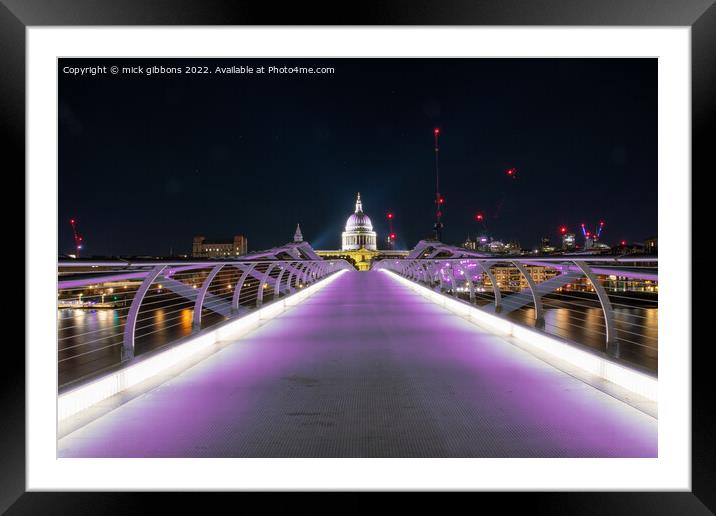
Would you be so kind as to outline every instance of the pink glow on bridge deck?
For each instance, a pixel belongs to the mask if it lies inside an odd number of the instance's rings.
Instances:
[[[564,373],[419,296],[384,273],[376,272],[346,273],[312,297],[176,377],[77,430],[59,441],[60,457],[657,457],[657,420]]]

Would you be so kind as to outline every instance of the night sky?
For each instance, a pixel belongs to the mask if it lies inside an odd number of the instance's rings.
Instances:
[[[345,220],[352,213],[357,190],[382,244],[387,233],[386,212],[394,211],[397,248],[407,249],[431,234],[434,217],[434,169],[433,128],[441,128],[440,153],[441,190],[444,196],[444,242],[458,244],[482,229],[473,218],[478,211],[486,215],[488,234],[503,241],[518,241],[525,249],[535,247],[542,235],[557,243],[561,224],[578,233],[582,221],[591,229],[604,219],[602,241],[641,241],[657,234],[657,59],[262,59],[178,60],[164,59],[60,59],[59,64],[59,254],[74,252],[70,218],[75,217],[85,242],[83,256],[189,253],[193,235],[228,239],[239,233],[247,236],[250,250],[267,249],[290,241],[299,221],[305,238],[317,249],[338,249]],[[72,76],[61,72],[65,66],[189,66],[290,65],[335,67],[333,75],[217,74]],[[518,170],[516,180],[504,173],[511,166]]]

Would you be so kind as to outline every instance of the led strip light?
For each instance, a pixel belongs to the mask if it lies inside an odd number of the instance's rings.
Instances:
[[[347,269],[342,269],[322,280],[285,298],[276,301],[235,320],[231,320],[215,329],[200,333],[173,347],[148,358],[101,377],[58,396],[57,406],[59,423],[98,403],[137,385],[166,370],[221,341],[237,338],[258,327],[262,322],[276,317],[334,281]]]
[[[429,289],[386,269],[381,269],[391,277],[432,301],[480,326],[487,328],[496,333],[517,339],[520,343],[520,347],[536,349],[562,360],[573,366],[599,378],[605,380],[654,402],[658,402],[658,379],[654,377],[595,354],[578,348],[548,335],[515,323]]]

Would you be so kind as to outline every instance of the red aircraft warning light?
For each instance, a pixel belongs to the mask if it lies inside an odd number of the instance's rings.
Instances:
[[[565,234],[567,232],[567,228],[564,226],[563,225],[560,229],[560,233]]]
[[[387,213],[387,218],[389,222],[389,234],[388,238],[391,243],[395,241],[395,234],[393,231],[393,215],[392,211]]]
[[[79,259],[80,251],[82,248],[82,244],[83,238],[79,233],[77,229],[76,221],[73,217],[70,222],[72,228],[75,245],[76,253],[75,257]]]
[[[440,133],[440,129],[439,128],[435,128],[434,130],[434,134],[437,135],[441,134]]]
[[[477,213],[475,217],[477,221],[483,221],[484,219],[484,214],[480,213]]]

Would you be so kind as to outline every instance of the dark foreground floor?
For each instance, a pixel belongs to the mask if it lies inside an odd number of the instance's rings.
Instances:
[[[380,271],[345,273],[306,301],[176,377],[58,441],[60,457],[649,457],[657,455],[657,420],[560,371],[423,298]]]

